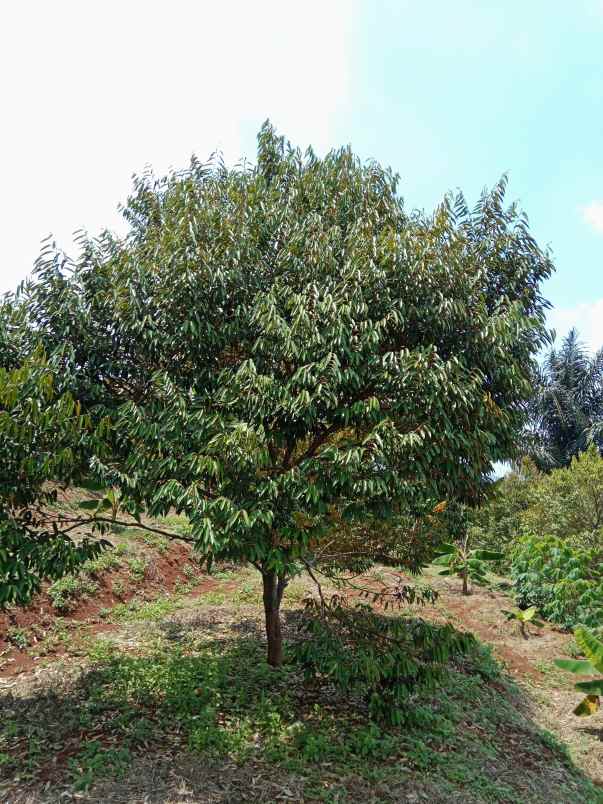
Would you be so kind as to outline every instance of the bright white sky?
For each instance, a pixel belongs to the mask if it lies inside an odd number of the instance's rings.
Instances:
[[[324,150],[339,142],[333,125],[349,99],[348,54],[355,4],[347,0],[289,3],[282,0],[202,2],[198,0],[105,0],[96,3],[91,0],[20,0],[0,4],[0,95],[1,103],[0,152],[2,244],[0,293],[12,289],[26,276],[39,252],[40,240],[50,233],[69,252],[73,230],[84,227],[96,234],[102,227],[118,228],[121,222],[115,208],[129,194],[131,175],[150,163],[157,172],[186,165],[193,151],[202,159],[220,148],[228,161],[254,156],[255,134],[267,117],[294,142]]]
[[[506,169],[511,176],[509,201],[519,196],[541,245],[551,244],[558,270],[543,292],[556,303],[548,319],[562,336],[573,325],[592,348],[603,346],[603,172],[600,141],[603,116],[603,0],[575,0],[570,5],[539,0],[455,0],[304,0],[0,0],[0,219],[2,230],[0,293],[11,290],[29,273],[43,238],[51,233],[69,253],[75,229],[121,228],[116,206],[129,194],[132,174],[151,164],[157,173],[186,165],[193,151],[201,160],[220,148],[228,162],[246,156],[254,160],[256,131],[267,116],[295,145],[313,145],[318,152],[350,142],[358,153],[376,159],[402,173],[402,191],[409,205],[432,208],[446,190],[461,186],[472,201],[483,184],[493,184]]]

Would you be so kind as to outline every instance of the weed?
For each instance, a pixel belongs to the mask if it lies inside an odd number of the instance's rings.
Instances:
[[[142,529],[130,528],[128,531],[128,535],[137,541],[141,542],[163,554],[168,551],[170,545],[170,541],[166,536]]]
[[[100,637],[91,637],[84,641],[83,647],[83,651],[93,663],[101,664],[105,664],[117,656],[117,648],[110,640]]]
[[[205,604],[210,605],[220,606],[224,605],[226,601],[226,597],[224,593],[217,591],[207,591],[203,596],[203,600]]]
[[[37,656],[44,656],[57,650],[58,649],[67,647],[72,642],[72,637],[69,630],[61,618],[57,617],[51,628],[44,638],[40,640],[31,651],[32,655]]]
[[[226,581],[234,579],[236,577],[236,573],[230,569],[224,569],[212,572],[212,577],[218,580],[224,580]]]
[[[118,578],[113,581],[112,586],[112,591],[115,597],[119,599],[124,599],[127,589],[125,582],[121,579]]]
[[[105,572],[117,568],[121,567],[120,554],[119,550],[109,549],[102,552],[97,558],[86,561],[82,567],[82,572],[90,577],[97,578]]]
[[[234,597],[236,602],[247,603],[258,603],[261,599],[261,594],[256,585],[249,583],[244,583],[237,591]]]
[[[112,775],[119,778],[124,776],[131,762],[131,755],[127,748],[105,748],[99,740],[92,740],[85,743],[83,750],[75,758],[71,759],[69,763],[72,779],[76,790],[86,790],[98,776]]]
[[[78,575],[67,575],[56,581],[49,587],[48,592],[53,607],[56,611],[65,613],[71,611],[76,607],[79,600],[96,592],[98,588],[98,584],[93,579],[82,573]]]
[[[7,630],[7,638],[9,642],[22,651],[29,646],[29,636],[25,628],[12,627]]]
[[[191,581],[184,582],[179,580],[174,584],[174,593],[181,596],[189,594],[193,590],[197,584]]]
[[[171,597],[165,596],[152,601],[141,602],[135,598],[127,603],[120,604],[114,607],[112,611],[112,618],[119,621],[160,621],[177,610],[180,604]]]
[[[143,558],[133,557],[127,560],[128,567],[133,578],[138,582],[144,581],[148,566],[148,561]]]

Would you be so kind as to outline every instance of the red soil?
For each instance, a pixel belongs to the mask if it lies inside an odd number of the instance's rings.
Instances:
[[[128,568],[123,567],[103,573],[95,579],[99,587],[93,596],[75,602],[75,608],[62,618],[66,626],[74,623],[87,625],[87,634],[92,634],[111,631],[118,627],[102,620],[100,611],[135,598],[150,600],[173,591],[177,583],[189,580],[184,571],[185,566],[192,564],[189,547],[173,542],[165,553],[154,552],[146,570],[144,580],[136,582]],[[27,651],[16,648],[8,639],[9,629],[19,628],[25,630],[33,647],[43,639],[56,622],[57,614],[47,593],[49,585],[45,584],[41,593],[35,596],[27,608],[18,609],[14,612],[0,614],[0,653],[5,663],[0,668],[0,678],[14,676],[34,668],[38,662]],[[193,594],[200,594],[216,587],[219,583],[198,569],[198,574],[205,580],[194,589]],[[118,596],[113,591],[116,580],[124,591]],[[58,657],[66,652],[59,646],[52,654]]]

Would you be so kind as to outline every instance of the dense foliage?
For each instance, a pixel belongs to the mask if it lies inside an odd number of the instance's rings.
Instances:
[[[546,339],[540,283],[551,273],[551,264],[530,235],[524,215],[504,205],[504,180],[470,212],[462,198],[447,197],[433,216],[406,212],[399,197],[396,177],[376,164],[363,164],[346,148],[319,159],[310,150],[303,156],[265,125],[260,133],[257,164],[228,169],[222,164],[192,162],[190,169],[158,180],[150,174],[138,178],[123,213],[131,228],[123,240],[104,233],[96,240],[82,234],[80,255],[74,262],[49,245],[38,262],[36,276],[14,303],[29,327],[20,328],[17,351],[32,349],[40,340],[47,351],[69,346],[71,390],[94,420],[109,415],[113,425],[110,457],[93,455],[91,465],[95,478],[120,491],[122,504],[134,513],[164,514],[172,508],[189,516],[197,548],[208,557],[250,561],[263,573],[270,662],[281,662],[279,606],[288,579],[306,565],[317,567],[320,547],[340,522],[420,517],[442,499],[476,500],[494,461],[512,456],[530,389],[533,356]],[[393,526],[359,548],[365,559],[402,556],[407,529]]]
[[[433,689],[442,676],[450,660],[476,650],[477,644],[472,635],[456,631],[451,625],[436,626],[416,618],[391,618],[375,613],[367,606],[347,607],[337,598],[332,604],[307,618],[304,625],[308,638],[295,645],[295,656],[304,666],[309,677],[332,682],[353,700],[364,703],[371,717],[383,719],[395,725],[417,721],[421,710],[407,705],[418,687],[425,692]]]
[[[599,627],[603,622],[603,546],[592,548],[582,548],[572,545],[560,538],[524,536],[518,539],[511,549],[511,573],[520,607],[536,606],[545,618],[569,628],[579,624]]]
[[[594,444],[587,451],[572,459],[570,466],[566,469],[558,469],[538,477],[532,485],[529,496],[529,504],[521,517],[522,528],[526,531],[540,536],[553,535],[568,539],[580,545],[591,546],[603,546],[603,460]]]
[[[10,603],[22,604],[29,600],[44,578],[57,578],[98,553],[102,545],[101,541],[83,541],[76,545],[69,537],[69,528],[60,527],[48,508],[56,498],[56,483],[71,483],[86,471],[88,455],[93,451],[100,452],[99,434],[93,430],[90,417],[82,413],[79,404],[60,387],[65,378],[62,355],[56,353],[48,360],[39,352],[15,368],[0,368],[0,607]]]
[[[569,628],[579,624],[598,626],[603,624],[603,459],[594,443],[585,451],[573,457],[568,467],[542,472],[530,460],[525,460],[512,472],[494,484],[490,491],[487,504],[470,514],[469,534],[483,547],[491,548],[495,546],[503,551],[504,559],[500,564],[501,571],[509,573],[514,583],[518,604],[522,609],[535,606],[546,619]]]
[[[603,545],[603,460],[596,446],[592,445],[586,451],[573,458],[569,466],[546,473],[539,471],[531,461],[523,461],[517,469],[495,483],[489,493],[489,500],[482,509],[474,511],[470,518],[470,533],[480,544],[500,547],[509,546],[518,535],[527,533],[539,537],[555,536],[581,547],[594,547]]]

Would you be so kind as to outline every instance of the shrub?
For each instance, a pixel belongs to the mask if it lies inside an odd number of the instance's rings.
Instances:
[[[9,642],[22,651],[29,646],[29,638],[26,630],[18,627],[10,627],[7,632],[7,638]]]
[[[546,619],[568,628],[581,624],[595,627],[603,622],[603,551],[598,548],[576,547],[559,538],[553,537],[540,538],[532,536],[525,536],[518,539],[511,552],[511,574],[514,581],[519,607],[536,606]]]
[[[79,599],[93,594],[97,591],[98,587],[97,583],[83,573],[79,575],[67,575],[53,583],[48,590],[48,594],[55,609],[60,612],[69,612],[75,608]]]

